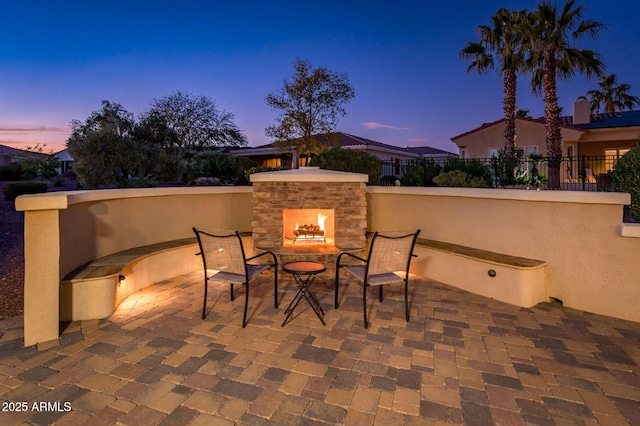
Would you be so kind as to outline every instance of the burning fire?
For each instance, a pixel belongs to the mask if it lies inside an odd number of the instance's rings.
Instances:
[[[317,224],[307,224],[301,225],[297,223],[294,229],[294,244],[296,241],[313,242],[326,242],[325,229],[325,221],[329,216],[325,215],[318,211],[317,218]]]
[[[318,225],[320,228],[320,229],[324,231],[325,229],[325,222],[328,217],[328,216],[321,214],[323,213],[318,213],[317,217]]]
[[[325,231],[325,222],[328,217],[327,215],[323,215],[322,213],[318,213],[317,216],[317,223],[316,225],[310,224],[298,225],[300,224],[296,223],[295,230],[314,231]]]

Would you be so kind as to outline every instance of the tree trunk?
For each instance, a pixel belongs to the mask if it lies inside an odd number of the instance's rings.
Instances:
[[[515,158],[516,146],[515,138],[516,134],[516,103],[517,81],[517,77],[515,69],[511,67],[504,70],[504,105],[505,127],[504,137],[505,137],[504,147],[505,153],[507,158],[511,159]]]
[[[549,174],[548,189],[556,190],[560,188],[560,166],[562,159],[561,135],[559,123],[559,111],[556,84],[556,67],[555,54],[552,50],[548,50],[545,54],[544,65],[544,85],[545,119],[547,154],[549,165]]]

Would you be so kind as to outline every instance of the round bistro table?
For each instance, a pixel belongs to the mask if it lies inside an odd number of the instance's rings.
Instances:
[[[296,284],[298,291],[293,299],[285,311],[286,317],[282,324],[283,327],[291,316],[302,298],[304,297],[318,317],[324,326],[326,325],[323,318],[324,312],[318,300],[309,289],[317,274],[326,271],[326,266],[321,263],[310,261],[295,261],[286,263],[282,267],[283,271],[292,274]]]

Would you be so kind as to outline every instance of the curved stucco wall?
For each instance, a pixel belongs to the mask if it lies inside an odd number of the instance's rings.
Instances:
[[[640,311],[637,306],[640,295],[640,239],[622,236],[635,232],[627,225],[621,233],[623,205],[630,203],[630,194],[614,193],[602,193],[451,188],[398,188],[368,187],[368,204],[369,230],[402,229],[421,228],[421,237],[517,256],[547,261],[545,281],[547,296],[562,301],[564,306],[619,318],[640,322]]]
[[[422,229],[421,237],[517,256],[546,261],[546,295],[561,300],[568,307],[640,322],[640,312],[635,305],[640,298],[640,241],[638,229],[628,226],[622,229],[622,206],[631,200],[628,194],[447,188],[367,187],[368,230]],[[58,335],[58,304],[60,280],[70,271],[94,258],[134,247],[192,236],[191,226],[217,227],[251,231],[252,187],[205,187],[201,188],[156,188],[66,192],[21,196],[16,201],[16,208],[25,212],[25,345],[57,339]]]
[[[131,248],[193,236],[192,227],[236,229],[242,232],[251,232],[251,187],[198,187],[194,188],[159,188],[61,192],[35,196],[20,197],[15,207],[33,214],[55,205],[59,206],[60,263],[60,278],[79,266],[99,257]]]
[[[196,187],[192,188],[158,188],[57,192],[17,197],[15,209],[25,211],[25,269],[24,314],[25,346],[53,340],[58,337],[59,301],[60,280],[69,272],[95,258],[135,247],[194,236],[192,227],[236,229],[242,232],[250,231],[252,214],[251,199],[252,191],[250,187]]]

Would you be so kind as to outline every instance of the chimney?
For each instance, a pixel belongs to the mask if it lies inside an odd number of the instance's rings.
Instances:
[[[579,100],[574,102],[573,107],[573,125],[582,124],[590,124],[590,102],[586,100]]]

